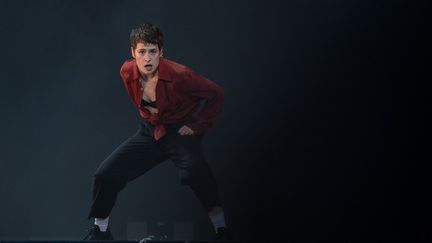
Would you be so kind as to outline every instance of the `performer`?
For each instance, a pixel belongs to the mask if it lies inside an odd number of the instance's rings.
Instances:
[[[131,98],[133,104],[137,107],[142,118],[137,132],[125,141],[106,158],[95,172],[93,188],[93,201],[88,219],[94,218],[94,225],[84,240],[113,240],[109,225],[109,215],[114,205],[118,193],[131,181],[142,175],[158,164],[168,159],[172,160],[179,171],[180,183],[189,186],[200,201],[209,216],[215,230],[215,238],[219,240],[231,240],[231,234],[225,223],[224,212],[219,197],[217,185],[211,169],[204,156],[202,146],[202,140],[205,133],[212,125],[216,118],[222,112],[223,100],[223,91],[220,86],[198,74],[187,67],[163,57],[164,35],[158,27],[150,23],[145,23],[132,30],[130,36],[131,50],[133,59],[126,61],[120,69],[120,73],[127,91]]]

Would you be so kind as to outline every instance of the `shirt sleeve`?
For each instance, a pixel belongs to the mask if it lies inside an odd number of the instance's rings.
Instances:
[[[202,108],[189,123],[185,125],[191,128],[196,134],[200,134],[204,132],[211,127],[217,117],[222,111],[224,99],[224,94],[223,90],[220,86],[215,83],[191,70],[187,70],[185,73],[183,82],[182,83],[182,90],[188,95],[199,98],[204,100],[204,105]]]

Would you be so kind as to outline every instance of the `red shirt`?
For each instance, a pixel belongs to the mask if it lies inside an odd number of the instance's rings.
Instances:
[[[134,59],[125,61],[120,70],[120,74],[124,82],[126,89],[132,100],[133,104],[137,107],[142,118],[148,121],[155,127],[154,132],[154,137],[157,141],[167,133],[164,124],[169,124],[182,122],[194,131],[194,134],[201,134],[211,127],[215,119],[222,111],[224,95],[222,88],[213,82],[201,76],[187,67],[170,60],[164,58],[160,58],[158,70],[158,81],[156,87],[156,105],[158,109],[158,114],[152,114],[140,104],[144,92],[139,81],[140,74],[138,68]],[[205,105],[199,110],[201,100],[205,100]],[[198,111],[194,116],[191,115]]]

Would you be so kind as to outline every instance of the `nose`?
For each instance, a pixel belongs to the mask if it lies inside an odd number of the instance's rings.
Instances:
[[[148,62],[148,61],[152,60],[150,58],[150,56],[147,52],[144,56],[144,60]]]

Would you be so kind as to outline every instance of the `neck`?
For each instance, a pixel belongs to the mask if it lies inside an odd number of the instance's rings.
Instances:
[[[153,81],[157,81],[158,73],[158,71],[153,72],[155,73],[149,74],[144,74],[140,72],[140,74],[142,78],[144,81],[148,81],[152,82]]]

